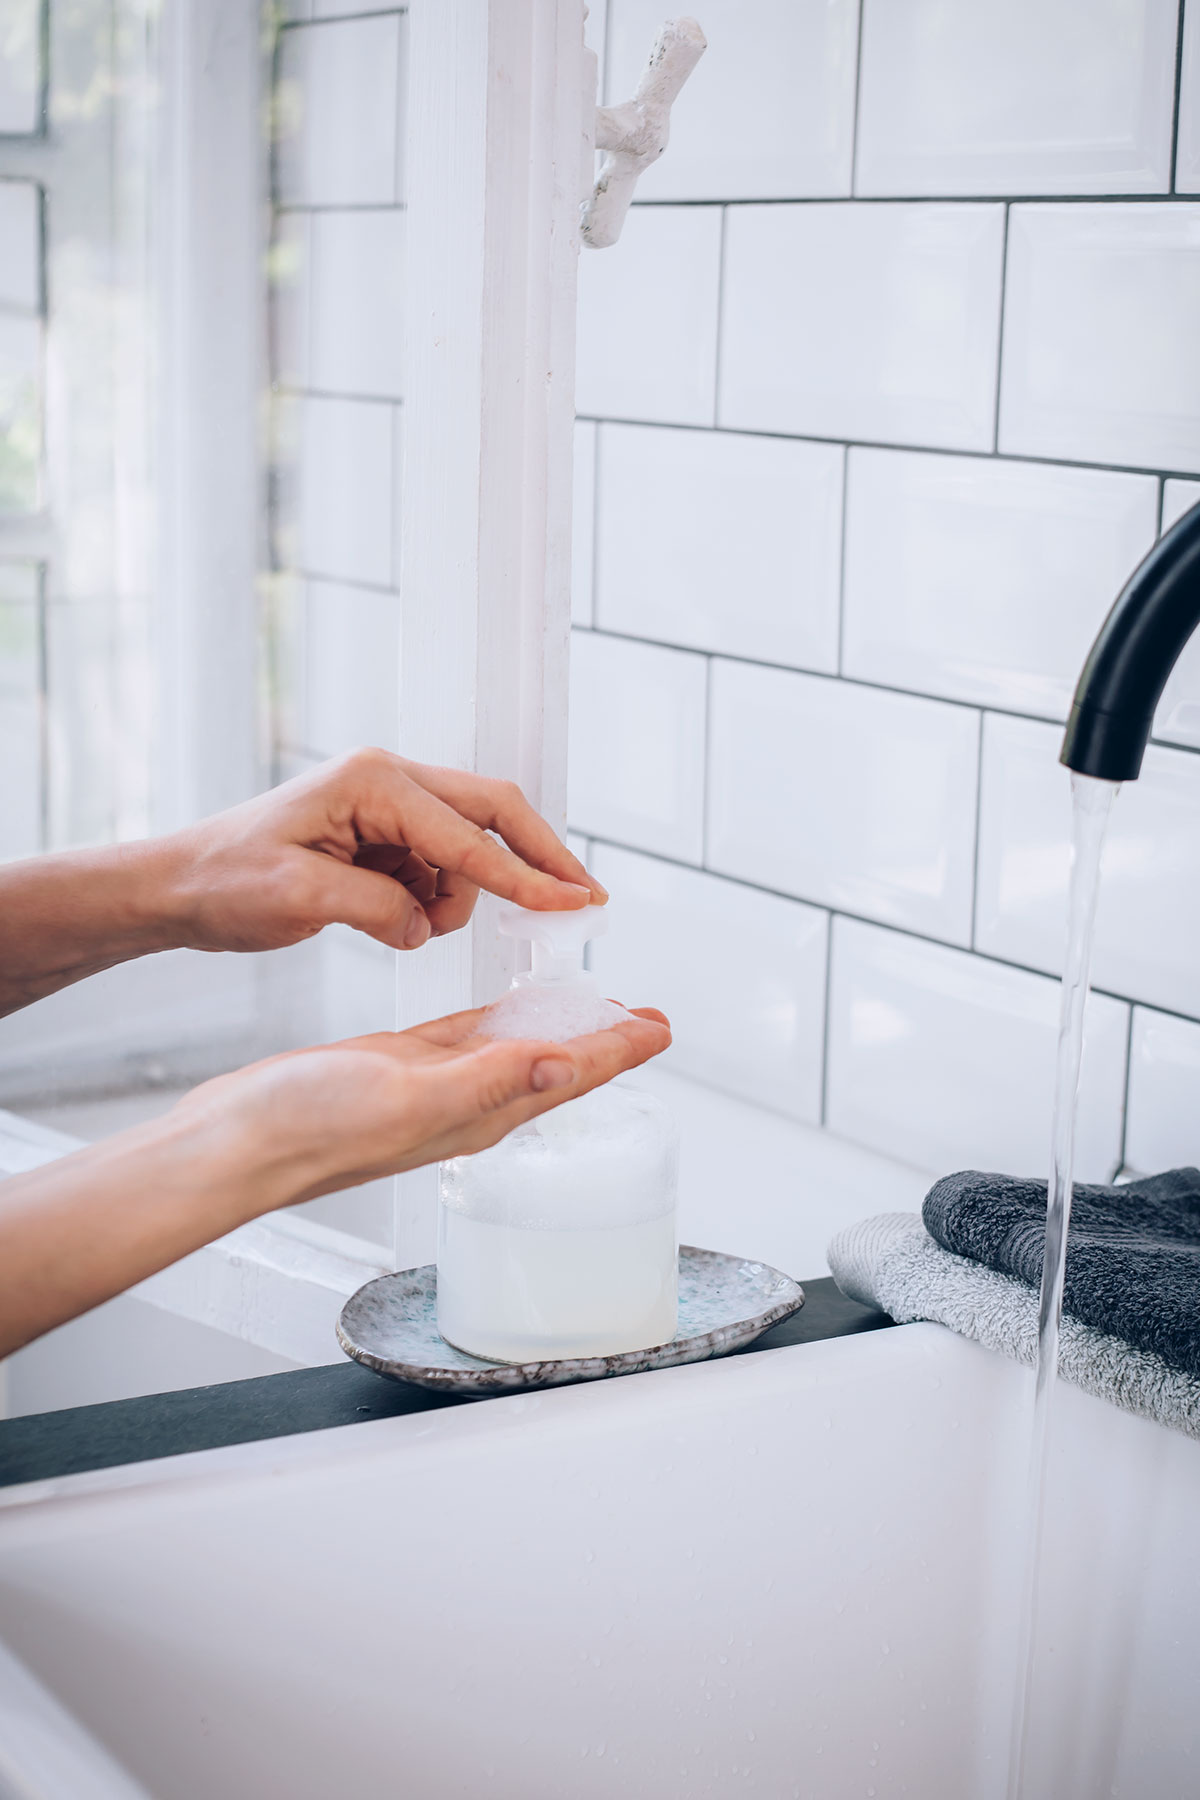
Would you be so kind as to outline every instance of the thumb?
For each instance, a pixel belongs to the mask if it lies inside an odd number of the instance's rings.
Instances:
[[[418,948],[429,939],[431,927],[424,910],[402,883],[383,873],[330,860],[325,873],[324,908],[328,922],[345,924],[395,949],[406,950]]]
[[[526,1040],[497,1040],[466,1051],[438,1068],[439,1082],[448,1112],[463,1120],[473,1116],[483,1120],[523,1100],[530,1100],[572,1084],[576,1075],[571,1061],[559,1045]]]

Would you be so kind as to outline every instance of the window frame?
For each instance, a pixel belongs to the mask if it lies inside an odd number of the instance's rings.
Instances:
[[[596,59],[583,49],[584,0],[410,0],[411,63],[420,72],[410,102],[404,519],[400,569],[400,707],[406,755],[515,780],[560,830],[565,824],[575,313],[580,201],[592,174]],[[161,429],[167,500],[157,563],[167,691],[155,742],[164,773],[153,815],[154,830],[214,810],[260,785],[263,760],[256,733],[257,609],[243,605],[258,566],[262,518],[253,417],[263,385],[265,305],[261,267],[265,174],[258,120],[268,71],[256,11],[235,0],[212,0],[211,6],[165,8],[161,65],[168,97],[158,196],[164,238],[158,272],[168,299]],[[329,1360],[337,1311],[357,1286],[385,1271],[380,1248],[302,1217],[270,1214],[138,1285],[137,1298],[303,1363]],[[396,996],[399,1027],[493,997],[513,974],[513,947],[498,937],[486,902],[470,928],[405,961]],[[395,1189],[392,1267],[432,1260],[436,1217],[435,1170],[400,1177]],[[78,1142],[11,1113],[0,1115],[0,1172],[16,1172],[75,1149]],[[67,1036],[96,1030],[102,1009],[86,983],[63,999]],[[216,768],[196,756],[197,720],[219,717],[228,751]],[[33,140],[16,154],[52,183],[53,151]],[[237,269],[227,263],[228,207],[241,218]],[[237,453],[215,454],[233,417]],[[229,683],[230,643],[240,658],[238,680]]]

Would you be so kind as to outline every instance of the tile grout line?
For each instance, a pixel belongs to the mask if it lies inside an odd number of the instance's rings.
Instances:
[[[851,161],[849,175],[849,198],[858,199],[857,191],[858,153],[859,147],[862,51],[866,0],[859,0],[855,60],[852,132],[851,141]]]
[[[838,598],[836,672],[839,679],[844,678],[844,648],[846,605],[846,559],[849,501],[849,460],[850,448],[847,444],[843,449],[842,470],[841,518]]]
[[[996,358],[995,395],[992,446],[993,455],[998,454],[1002,382],[1004,337],[1008,278],[1008,254],[1011,205],[1006,202],[1003,221],[1000,268],[1000,291]]]
[[[1125,1076],[1123,1090],[1121,1129],[1117,1167],[1118,1171],[1126,1165],[1126,1152],[1133,1068],[1132,1057],[1132,1046],[1134,1014],[1138,1002],[1130,1002],[1125,1038]]]
[[[830,906],[828,902],[788,892],[709,865],[700,864],[606,836],[574,822],[569,829],[595,844],[716,880],[829,915],[832,920],[844,920],[955,954],[970,957],[990,967],[1011,970],[1060,987],[1061,974],[994,953],[975,950],[968,945],[865,914],[851,912],[842,906]],[[1136,1007],[1200,1027],[1200,1017],[1146,999],[1092,984],[1091,993],[1129,1008]]]
[[[648,211],[669,208],[730,207],[921,206],[939,207],[1019,204],[1033,206],[1108,206],[1126,204],[1138,207],[1147,205],[1200,203],[1200,193],[1180,192],[1165,190],[1080,193],[1031,191],[970,193],[927,192],[886,194],[846,193],[743,196],[713,196],[705,198],[636,199],[632,202],[635,209]]]
[[[711,788],[711,779],[713,668],[715,657],[706,656],[703,755],[701,778],[701,869],[707,869],[710,831],[709,811]]]
[[[1177,19],[1173,105],[1170,151],[1169,185],[1171,192],[1175,194],[1177,178],[1178,146],[1181,106],[1183,57],[1185,24],[1185,0],[1179,0]]]
[[[770,441],[807,443],[876,450],[900,454],[1017,463],[1095,473],[1200,481],[1200,470],[1085,461],[1078,458],[1057,457],[1026,451],[995,451],[991,449],[916,442],[860,438],[778,430],[752,426],[723,424],[715,426],[680,419],[658,419],[579,413],[575,416],[583,422],[612,424],[641,430],[702,432],[724,436],[752,437]]]
[[[713,418],[712,429],[717,430],[719,423],[719,418],[725,318],[726,253],[728,209],[722,206],[718,254],[716,329],[715,353],[714,357]]]
[[[976,795],[972,873],[972,889],[970,931],[970,947],[973,953],[977,952],[977,939],[982,812],[984,764],[984,742],[987,713],[981,709],[979,719]]]
[[[591,529],[590,588],[587,625],[590,630],[596,628],[599,590],[601,489],[601,457],[604,427],[598,423],[593,426],[591,502]]]
[[[833,940],[834,914],[830,910],[826,916],[825,947],[825,980],[823,1005],[821,1083],[819,1114],[819,1124],[822,1131],[828,1128],[829,1091],[830,1081],[830,1049],[833,972]]]
[[[741,654],[635,635],[608,627],[592,627],[596,635],[639,646],[663,649],[687,656],[703,656],[719,661],[863,689],[929,703],[935,706],[1014,719],[1059,730],[1065,726],[1066,718],[1052,718],[1004,706],[995,701],[984,702],[935,694],[832,671],[771,662]],[[1154,747],[1188,756],[1200,755],[1200,744],[1192,745],[1152,736],[1149,743]],[[324,576],[318,578],[337,581],[340,577]]]

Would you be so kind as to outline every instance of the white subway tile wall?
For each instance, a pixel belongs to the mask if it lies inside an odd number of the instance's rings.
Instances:
[[[1200,205],[1182,203],[1013,206],[1009,223],[999,445],[1004,452],[1161,470],[1200,472],[1200,217]]]
[[[814,437],[985,449],[992,445],[1005,211],[1000,205],[846,204],[730,207],[727,215],[722,304],[719,421],[722,426]]]
[[[594,513],[594,606],[578,590],[571,814],[615,898],[613,935],[595,965],[676,1015],[675,1074],[808,1121],[918,1168],[1045,1170],[1069,843],[1069,781],[1057,762],[1062,725],[1085,652],[1118,590],[1161,531],[1200,497],[1200,243],[1200,118],[1200,0],[1012,0],[729,3],[702,17],[711,45],[680,100],[672,145],[641,188],[621,247],[584,256],[579,409],[595,430]],[[1080,1130],[1082,1174],[1200,1158],[1200,930],[1200,641],[1187,649],[1163,697],[1142,778],[1118,799],[1106,861]],[[626,98],[659,22],[648,0],[608,0],[608,101]]]
[[[1200,1083],[1200,1023],[1140,1007],[1134,1010],[1130,1050],[1130,1077],[1125,1148],[1125,1164],[1140,1173],[1151,1173],[1165,1168],[1200,1165],[1200,1111],[1195,1102]]]
[[[714,416],[717,357],[717,325],[721,259],[722,209],[689,206],[632,210],[617,244],[604,252],[583,252],[580,266],[577,407],[581,415],[709,426]]]
[[[404,267],[403,262],[405,214],[401,210],[368,208],[348,211],[320,211],[311,215],[310,363],[307,385],[320,392],[400,399],[402,390],[402,368]]]
[[[639,195],[646,200],[790,199],[805,195],[842,196],[851,191],[858,0],[706,0],[699,13],[709,47],[672,110],[670,153],[641,179]],[[609,7],[606,99],[615,105],[630,98],[666,14],[660,0],[612,0]]]
[[[271,374],[276,395],[276,461],[272,529],[277,567],[272,618],[276,773],[280,776],[362,743],[398,749],[399,616],[396,577],[401,461],[405,271],[404,163],[407,19],[403,6],[295,0],[279,33],[275,90],[274,222],[271,252]]]
[[[311,206],[394,205],[397,200],[403,19],[398,11],[291,27],[280,33],[276,98],[283,128],[276,161],[276,198],[281,204]]]
[[[703,853],[703,815],[708,663],[703,656],[581,632],[573,647],[570,705],[570,815],[573,826],[585,834],[655,851],[678,860],[699,864]]]
[[[595,499],[597,426],[589,421],[576,421],[574,432],[572,561],[571,576],[571,617],[573,625],[591,625],[593,618],[594,562],[595,554]]]
[[[1126,784],[1115,803],[1104,849],[1092,974],[1096,986],[1149,1004],[1200,1016],[1200,949],[1196,897],[1200,890],[1200,756],[1153,743],[1147,750],[1139,780]],[[976,945],[982,952],[1060,974],[1065,940],[1070,806],[1069,776],[1056,760],[1061,739],[1057,727],[992,715],[985,720],[980,825]]]
[[[816,908],[650,857],[599,845],[592,855],[592,870],[620,899],[607,934],[594,941],[590,961],[606,992],[630,1006],[655,1004],[671,1018],[674,1042],[665,1062],[676,1070],[808,1123],[820,1122],[828,916]]]
[[[855,684],[719,659],[713,665],[710,733],[708,863],[713,869],[812,901],[964,944],[969,943],[979,734],[978,714],[968,708],[871,689]]]
[[[858,130],[857,193],[871,195],[1162,193],[1169,185],[1178,8],[1175,0],[1132,0],[1127,4],[1097,6],[1097,0],[960,0],[950,7],[940,0],[864,0]]]
[[[837,671],[843,453],[839,447],[721,432],[609,425],[599,427],[600,495],[596,528],[596,624],[614,632],[820,671]]]
[[[1169,678],[1156,713],[1154,736],[1166,741],[1200,750],[1200,633],[1189,642]],[[1190,509],[1200,503],[1200,482],[1175,479],[1164,482],[1162,510],[1162,528],[1164,532]]]
[[[931,1171],[967,1167],[1047,1175],[1049,1160],[1052,1095],[1058,1020],[1058,988],[1051,980],[961,952],[847,919],[836,919],[832,944],[827,1119],[830,1128]],[[1106,996],[1093,994],[1087,1009],[1077,1142],[1077,1173],[1082,1180],[1105,1180],[1120,1160],[1129,1007]]]
[[[1084,656],[1126,575],[1155,542],[1160,484],[1152,477],[983,458],[855,449],[849,453],[843,674],[869,681],[1064,720]]]

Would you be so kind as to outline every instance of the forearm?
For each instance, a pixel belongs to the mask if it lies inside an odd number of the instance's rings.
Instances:
[[[73,982],[141,954],[172,948],[184,940],[172,913],[171,840],[152,840],[104,849],[63,853],[0,866],[0,1015],[10,1013]]]
[[[305,1176],[237,1120],[216,1110],[197,1116],[175,1111],[26,1174],[0,1182],[0,1357],[103,1302],[232,1229],[293,1198]]]

